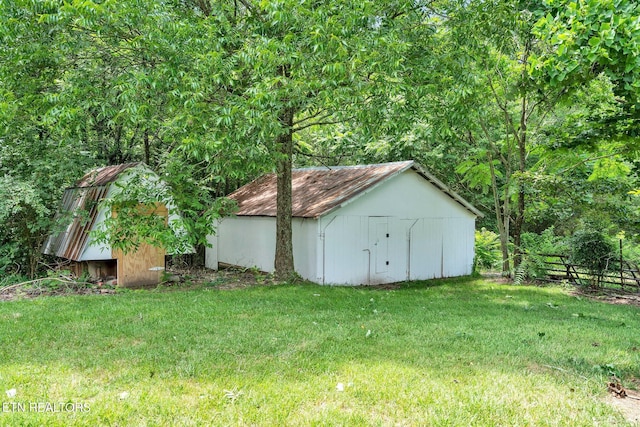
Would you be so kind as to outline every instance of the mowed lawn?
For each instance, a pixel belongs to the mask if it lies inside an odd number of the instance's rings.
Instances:
[[[640,308],[612,305],[570,295],[566,289],[497,284],[485,280],[461,279],[414,283],[391,290],[306,285],[257,287],[222,291],[210,286],[192,290],[122,292],[115,295],[54,297],[0,303],[0,400],[3,404],[0,425],[117,425],[124,426],[213,425],[396,425],[463,426],[626,425],[622,416],[603,401],[610,372],[615,372],[628,387],[640,376]]]

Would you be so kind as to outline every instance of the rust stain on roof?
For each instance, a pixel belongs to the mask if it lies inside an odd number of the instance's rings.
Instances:
[[[76,183],[74,187],[68,188],[64,192],[62,201],[58,211],[57,218],[62,220],[65,216],[69,217],[67,225],[63,231],[49,236],[43,247],[43,253],[73,260],[78,262],[89,239],[89,234],[95,223],[99,212],[98,205],[108,194],[110,184],[117,180],[118,176],[125,171],[142,163],[137,162],[105,167],[96,169],[88,173]]]
[[[76,183],[75,187],[79,187],[83,188],[90,187],[103,186],[113,182],[117,179],[120,173],[130,168],[138,166],[141,162],[135,162],[133,163],[129,163],[104,167],[93,170],[85,175]]]
[[[390,163],[355,166],[321,167],[292,170],[292,212],[294,217],[317,218],[325,214],[349,200],[380,183],[410,168],[415,169],[419,174],[473,213],[481,217],[482,214],[413,161],[403,161]],[[275,173],[267,174],[240,188],[228,196],[238,203],[239,209],[235,214],[239,216],[276,216],[276,200],[277,190]]]

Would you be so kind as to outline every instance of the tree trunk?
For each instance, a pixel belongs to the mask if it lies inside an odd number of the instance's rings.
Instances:
[[[514,268],[516,268],[521,264],[522,260],[521,235],[524,222],[525,204],[525,197],[524,174],[526,170],[526,138],[527,134],[526,125],[526,100],[523,96],[522,105],[522,110],[520,128],[520,134],[517,138],[518,145],[519,167],[519,173],[517,186],[518,190],[518,195],[515,219],[513,230],[514,254]]]
[[[500,207],[500,194],[498,189],[495,169],[492,156],[489,151],[488,156],[491,175],[492,190],[494,201],[497,225],[499,234],[502,257],[502,275],[509,278],[511,274],[508,243],[509,243],[509,203],[508,190],[506,190],[504,205]]]
[[[525,86],[529,79],[527,67],[523,67],[521,76],[522,80],[521,98],[520,125],[519,131],[514,133],[518,143],[518,167],[519,173],[517,186],[518,190],[518,195],[515,220],[513,230],[514,254],[514,268],[518,268],[522,261],[521,235],[524,222],[526,197],[525,188],[524,175],[526,171],[526,152],[528,119],[527,110],[528,105],[527,100],[527,91]],[[522,58],[522,63],[527,64],[531,47],[531,40],[529,39],[526,43]]]
[[[276,245],[274,266],[277,280],[284,281],[291,280],[295,276],[292,239],[292,181],[293,125],[294,110],[288,106],[281,113],[279,119],[286,131],[279,135],[276,140],[277,152],[276,168],[277,178],[277,199],[276,222]]]
[[[148,130],[145,129],[143,138],[144,148],[144,162],[148,165],[150,165],[150,143]]]

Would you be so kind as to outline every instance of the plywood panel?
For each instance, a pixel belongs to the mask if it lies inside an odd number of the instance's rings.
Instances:
[[[117,259],[117,278],[118,286],[127,287],[133,287],[154,285],[160,282],[162,272],[165,265],[165,249],[152,246],[148,244],[142,244],[135,252],[123,253],[118,250],[112,250],[112,257]],[[157,204],[154,210],[150,210],[141,206],[141,210],[146,213],[163,216],[166,221],[167,215],[167,210],[165,206],[161,204]],[[116,211],[112,215],[117,216]]]
[[[117,277],[118,285],[124,287],[132,287],[154,285],[160,282],[161,276],[165,263],[165,249],[144,244],[139,247],[137,251],[124,254],[118,251],[114,251],[114,254],[117,259]]]

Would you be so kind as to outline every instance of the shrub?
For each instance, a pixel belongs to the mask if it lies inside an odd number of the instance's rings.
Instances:
[[[611,266],[610,264],[616,259],[615,247],[611,241],[599,230],[591,228],[577,231],[570,240],[571,252],[571,262],[579,265],[587,270],[590,277],[591,286],[599,286],[603,275]]]
[[[501,256],[499,238],[497,234],[483,227],[480,231],[476,230],[475,233],[475,253],[473,269],[474,273],[477,273],[481,270],[490,270],[498,267],[501,261]]]
[[[549,259],[548,254],[552,254],[565,253],[568,249],[567,244],[564,238],[556,235],[553,226],[539,234],[533,233],[522,233],[522,248],[523,254],[522,261],[515,274],[515,282],[519,283],[526,279],[533,280],[544,278],[547,272],[547,265],[546,263]]]

